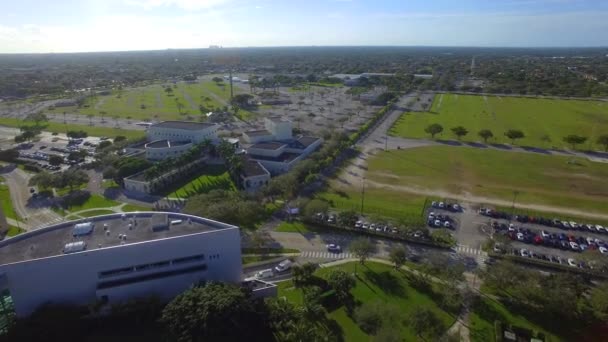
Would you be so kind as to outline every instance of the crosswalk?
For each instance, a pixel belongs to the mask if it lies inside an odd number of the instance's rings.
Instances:
[[[487,254],[484,251],[464,245],[459,244],[454,248],[457,253],[464,254],[478,255],[483,256]]]
[[[344,252],[340,253],[335,253],[320,251],[304,251],[300,253],[300,257],[304,258],[325,259],[344,259],[357,258],[357,256],[352,253],[348,253]],[[379,252],[381,253],[377,253],[372,257],[384,257],[384,258],[388,257],[388,253],[384,252]]]

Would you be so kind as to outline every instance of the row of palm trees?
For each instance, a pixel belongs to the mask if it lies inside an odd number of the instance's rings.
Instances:
[[[158,162],[144,172],[144,176],[147,181],[155,179],[172,170],[177,170],[177,174],[179,174],[194,166],[192,162],[198,159],[203,151],[210,148],[212,145],[210,140],[207,139],[202,142],[193,146],[192,148],[183,154],[176,158],[168,158]]]

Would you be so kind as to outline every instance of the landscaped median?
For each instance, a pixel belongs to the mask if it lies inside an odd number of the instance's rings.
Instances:
[[[488,255],[492,258],[502,259],[512,261],[516,263],[536,266],[544,268],[547,268],[569,273],[581,274],[591,276],[597,278],[604,279],[608,279],[608,273],[601,271],[602,270],[585,269],[578,267],[573,267],[568,265],[555,263],[553,262],[536,259],[535,258],[523,257],[515,255],[508,255],[490,252]]]

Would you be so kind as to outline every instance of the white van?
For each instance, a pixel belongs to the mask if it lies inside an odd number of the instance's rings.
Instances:
[[[271,278],[275,275],[274,274],[272,269],[264,269],[266,270],[261,270],[255,273],[253,277],[247,278],[246,277],[245,281],[251,281],[257,279],[264,279]]]
[[[280,273],[283,272],[284,272],[290,269],[292,265],[292,262],[289,260],[285,260],[275,267],[275,270]]]

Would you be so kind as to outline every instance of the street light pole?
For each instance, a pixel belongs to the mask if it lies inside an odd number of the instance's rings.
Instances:
[[[361,216],[363,216],[364,204],[365,186],[365,177],[363,177],[362,182],[361,199],[361,208],[360,212]]]
[[[514,206],[516,199],[516,198],[519,193],[518,191],[513,191],[513,195],[514,193],[512,204],[511,217],[513,217],[514,211]]]

